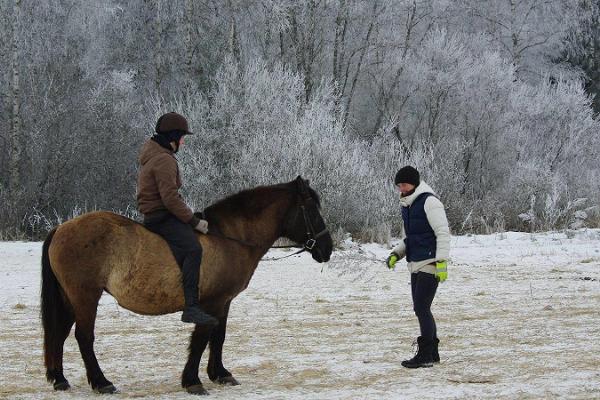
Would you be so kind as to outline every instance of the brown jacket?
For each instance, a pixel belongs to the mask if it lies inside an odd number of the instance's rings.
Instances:
[[[178,191],[182,185],[177,162],[173,152],[163,147],[149,138],[143,145],[139,156],[140,167],[137,185],[137,199],[139,211],[145,215],[168,211],[180,220],[193,226],[197,225],[199,219],[193,215],[192,211],[183,200]]]

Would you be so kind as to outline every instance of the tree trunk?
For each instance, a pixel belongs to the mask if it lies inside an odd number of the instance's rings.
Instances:
[[[237,24],[235,19],[233,16],[231,17],[230,26],[229,49],[231,54],[237,65],[241,65],[241,52],[238,34],[237,29]]]
[[[511,49],[513,61],[515,68],[515,72],[519,77],[521,59],[520,58],[521,52],[519,48],[520,44],[520,39],[519,35],[517,31],[516,12],[516,4],[515,0],[510,0],[510,5],[511,19],[510,23],[511,31]]]
[[[19,60],[19,25],[21,0],[16,0],[13,7],[13,18],[11,26],[11,79],[10,102],[11,111],[10,115],[9,152],[9,200],[11,203],[9,207],[13,209],[18,205],[22,186],[21,178],[22,150],[22,128],[20,110],[20,89]]]
[[[227,0],[227,6],[230,20],[229,25],[230,26],[229,33],[228,44],[229,48],[229,52],[239,67],[241,64],[241,44],[240,44],[236,18],[235,18],[237,10],[234,7],[234,5],[231,0]]]
[[[185,62],[185,67],[186,73],[189,78],[193,78],[193,64],[192,66],[194,50],[193,31],[194,30],[193,25],[194,17],[193,13],[194,9],[193,4],[193,0],[185,0],[184,25],[185,23],[185,47],[186,51]]]
[[[307,5],[308,9],[307,14],[308,21],[306,21],[307,28],[304,32],[300,31],[300,27],[296,17],[296,13],[293,8],[290,13],[290,25],[291,37],[295,50],[297,67],[298,71],[302,72],[304,76],[305,101],[308,103],[310,99],[314,84],[313,66],[317,51],[315,43],[316,27],[316,4],[314,0],[309,0]]]
[[[346,0],[339,0],[339,7],[335,22],[336,24],[333,54],[333,63],[332,67],[333,81],[339,84],[340,80],[341,64],[343,60],[344,39],[347,25],[347,7]]]
[[[373,135],[377,134],[377,133],[383,124],[383,120],[387,112],[395,90],[400,80],[400,78],[404,72],[404,60],[406,59],[411,43],[413,30],[419,23],[421,19],[416,17],[417,9],[417,3],[413,2],[407,17],[406,32],[403,49],[401,57],[402,63],[398,68],[391,83],[389,91],[386,96],[382,85],[382,93],[383,104],[381,108],[379,108],[377,118],[373,130]]]
[[[346,103],[344,109],[343,124],[346,125],[350,110],[352,100],[356,86],[361,70],[364,59],[370,44],[370,39],[377,17],[378,1],[374,1],[373,6],[372,14],[372,18],[367,31],[365,38],[362,45],[361,51],[354,75],[351,84],[350,91],[347,97]]]
[[[162,0],[156,0],[155,4],[156,6],[156,11],[154,24],[155,36],[155,49],[156,47],[155,56],[155,87],[156,93],[160,95],[161,91],[161,87],[163,78],[163,56],[162,41],[163,31],[161,13],[162,15]]]
[[[336,110],[338,110],[344,93],[341,87],[341,75],[342,65],[345,55],[345,37],[348,19],[348,8],[346,0],[339,0],[339,6],[338,13],[336,17],[336,25],[333,51],[332,72],[332,76],[335,92]]]

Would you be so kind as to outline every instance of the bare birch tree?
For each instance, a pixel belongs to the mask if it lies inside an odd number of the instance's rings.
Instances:
[[[20,55],[22,51],[20,40],[21,4],[21,0],[15,0],[13,4],[12,17],[12,21],[10,25],[11,38],[10,65],[11,76],[9,97],[10,101],[9,160],[8,166],[9,172],[9,183],[8,187],[9,193],[9,209],[18,210],[21,197],[23,183],[21,174],[22,164],[23,137],[20,103],[21,105],[21,90],[20,75],[21,59]]]

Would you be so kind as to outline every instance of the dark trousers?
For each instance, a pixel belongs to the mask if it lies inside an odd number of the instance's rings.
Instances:
[[[421,336],[428,340],[432,340],[437,338],[437,330],[434,318],[431,312],[431,305],[435,295],[438,285],[438,281],[434,275],[425,272],[411,273],[411,288],[414,310],[420,325]]]
[[[193,228],[189,225],[182,222],[172,214],[153,216],[144,219],[144,224],[149,230],[162,236],[167,242],[182,272],[184,294],[186,306],[198,305],[198,300],[199,290],[198,286],[199,278],[200,266],[202,258],[202,249],[198,241]]]

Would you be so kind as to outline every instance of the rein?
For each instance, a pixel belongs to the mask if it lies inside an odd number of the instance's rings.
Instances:
[[[300,248],[300,250],[289,255],[281,257],[273,258],[262,258],[261,261],[275,261],[290,257],[301,253],[307,250],[306,243],[304,246],[297,244],[292,245],[280,246],[272,246],[268,249],[287,248]],[[217,233],[208,232],[207,235],[208,235],[236,242],[243,245],[248,247],[259,248],[264,247],[241,240]]]

